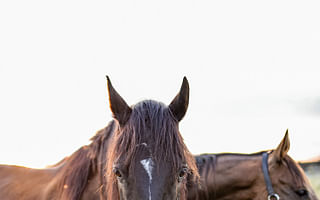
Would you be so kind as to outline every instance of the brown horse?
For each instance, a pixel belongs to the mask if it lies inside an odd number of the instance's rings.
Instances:
[[[298,164],[287,154],[290,144],[287,131],[285,136],[277,148],[271,151],[265,151],[253,154],[204,154],[196,157],[197,163],[201,177],[201,184],[200,188],[193,186],[189,186],[188,200],[196,200],[257,200],[318,200],[305,174]]]
[[[115,90],[107,76],[110,106],[115,120],[111,121],[107,127],[99,131],[92,139],[91,144],[82,147],[77,151],[54,166],[43,169],[32,169],[18,166],[0,165],[0,200],[100,200],[104,199],[115,200],[152,200],[167,200],[186,199],[186,178],[188,174],[194,174],[197,180],[197,170],[195,160],[186,147],[179,132],[178,123],[184,116],[188,107],[189,91],[189,86],[186,78],[184,78],[180,91],[169,106],[150,100],[143,101],[130,108]]]

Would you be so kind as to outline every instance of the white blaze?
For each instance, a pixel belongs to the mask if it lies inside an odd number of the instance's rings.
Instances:
[[[151,200],[151,190],[152,176],[153,162],[151,158],[149,158],[147,159],[141,160],[140,163],[141,163],[143,167],[146,171],[149,177],[149,200]]]

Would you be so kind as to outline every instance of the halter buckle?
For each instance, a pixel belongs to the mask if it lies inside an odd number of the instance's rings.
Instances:
[[[275,193],[273,194],[268,195],[268,200],[280,200],[280,198],[278,194]]]

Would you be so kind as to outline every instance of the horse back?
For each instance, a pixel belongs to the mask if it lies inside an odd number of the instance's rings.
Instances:
[[[17,166],[9,165],[0,165],[0,199],[11,200],[42,200],[47,199],[48,195],[50,195],[51,188],[49,187],[53,186],[54,176],[57,170],[53,168],[43,169],[35,169]]]

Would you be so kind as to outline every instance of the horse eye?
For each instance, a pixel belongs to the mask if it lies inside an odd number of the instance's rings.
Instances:
[[[305,189],[300,189],[295,192],[300,196],[304,196],[308,195],[308,191]]]
[[[115,168],[114,167],[113,172],[118,178],[121,178],[122,176],[122,174],[119,169]]]

